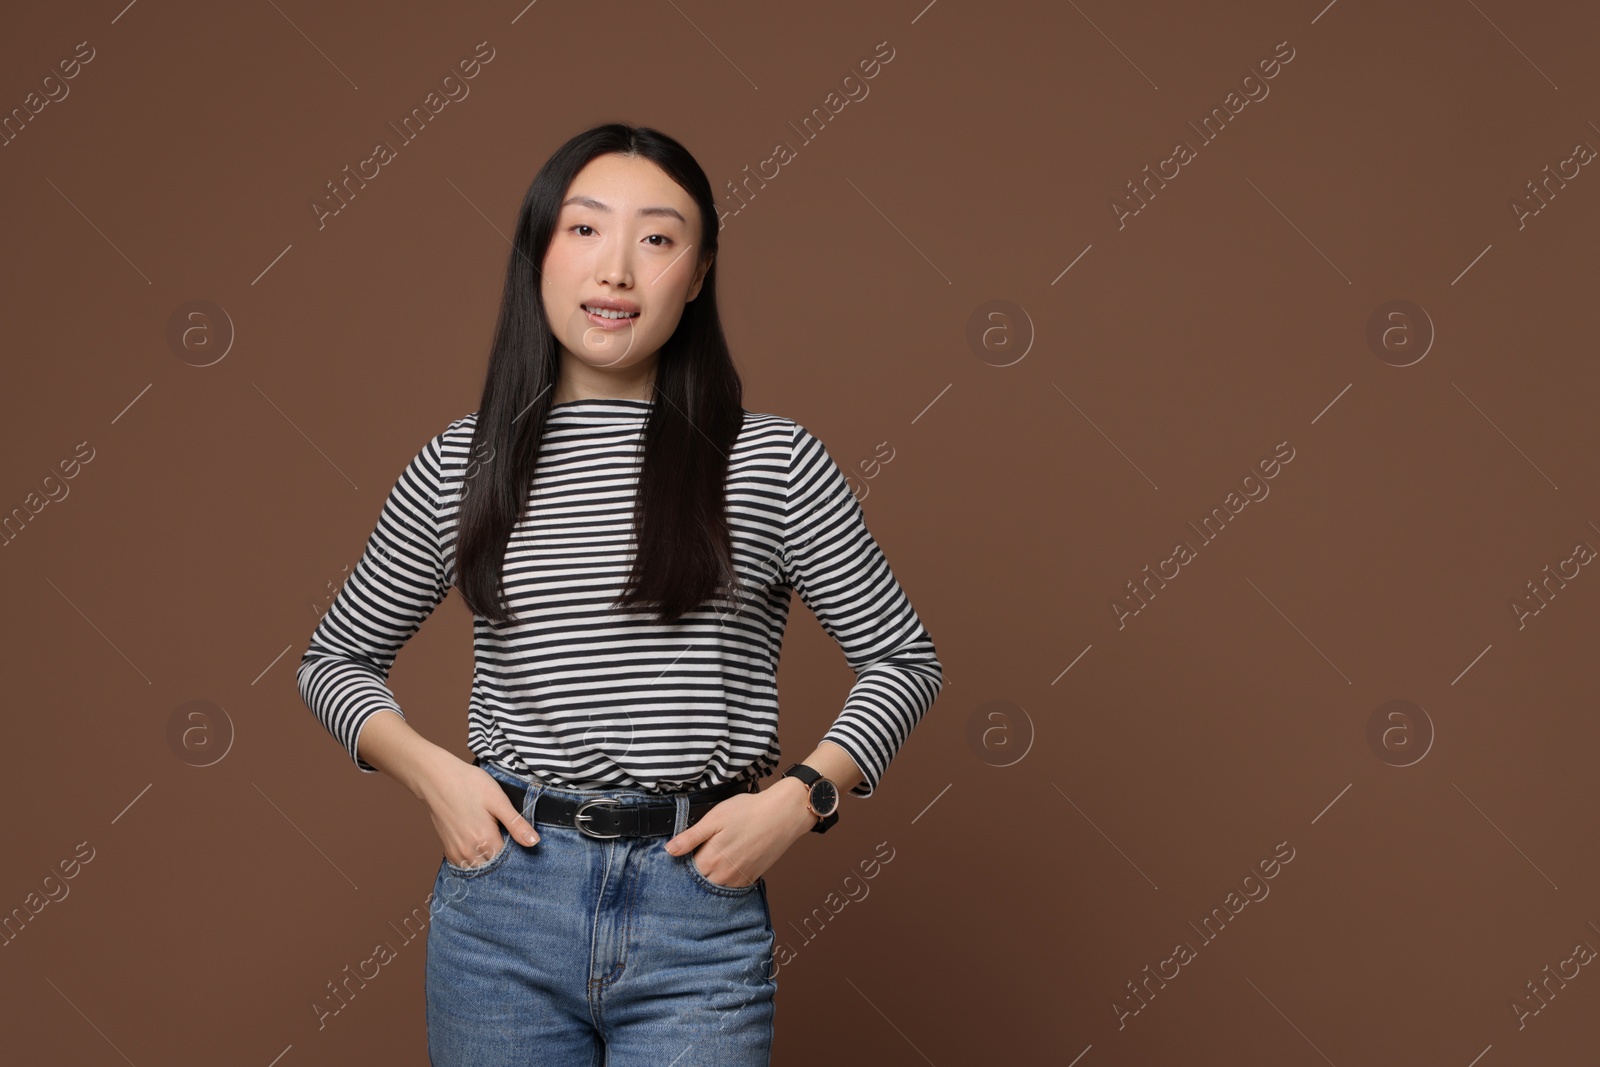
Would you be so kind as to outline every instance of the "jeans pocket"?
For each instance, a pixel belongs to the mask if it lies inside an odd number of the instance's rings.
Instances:
[[[458,866],[449,861],[447,856],[442,859],[446,870],[460,878],[473,878],[480,877],[502,866],[510,855],[513,847],[513,842],[509,831],[501,827],[502,844],[498,852],[484,863],[473,867],[464,867]]]
[[[747,886],[726,886],[713,882],[700,871],[695,858],[699,850],[698,848],[683,858],[683,862],[693,882],[712,893],[723,896],[742,896],[755,892],[760,883],[760,879]]]

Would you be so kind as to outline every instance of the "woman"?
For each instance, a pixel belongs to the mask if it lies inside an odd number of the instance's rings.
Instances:
[[[757,1065],[769,1063],[776,984],[774,936],[763,875],[800,836],[832,826],[842,794],[866,798],[943,684],[935,648],[871,535],[844,475],[820,441],[792,419],[746,411],[715,303],[716,210],[706,175],[682,145],[657,131],[611,123],[565,143],[536,175],[521,206],[480,407],[430,439],[398,478],[358,564],[314,632],[296,675],[303,699],[363,772],[392,774],[427,805],[444,849],[434,889],[426,968],[428,1047],[433,1064]],[[453,587],[474,613],[475,668],[467,718],[471,764],[411,730],[386,683],[397,652]],[[814,749],[763,790],[756,783],[778,770],[776,670],[792,589],[801,595],[858,674],[841,712]]]

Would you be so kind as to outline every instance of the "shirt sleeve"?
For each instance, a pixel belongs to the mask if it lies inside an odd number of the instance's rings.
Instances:
[[[849,791],[862,799],[873,795],[889,762],[933,703],[942,686],[943,670],[930,636],[894,576],[884,554],[867,527],[863,510],[844,474],[818,438],[796,422],[788,474],[783,557],[785,578],[837,643],[857,676],[842,710],[822,739],[844,748],[863,773],[863,781]]]
[[[364,552],[312,634],[296,673],[300,696],[319,721],[343,745],[360,771],[377,774],[377,769],[359,756],[358,741],[362,727],[378,712],[388,710],[405,717],[386,681],[399,651],[450,591],[438,524],[442,434],[430,440],[403,470],[384,504]]]

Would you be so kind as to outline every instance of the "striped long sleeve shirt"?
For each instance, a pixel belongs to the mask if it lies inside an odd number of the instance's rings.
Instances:
[[[526,512],[513,529],[504,560],[504,591],[516,619],[498,626],[474,614],[474,672],[468,706],[468,746],[475,755],[556,786],[664,791],[703,789],[730,779],[767,777],[779,763],[777,668],[793,590],[843,651],[856,679],[823,739],[844,748],[864,774],[852,795],[870,797],[888,765],[942,688],[943,670],[930,637],[892,572],[840,467],[819,440],[796,421],[747,411],[730,455],[726,495],[734,561],[744,588],[736,604],[707,602],[674,624],[613,609],[634,559],[633,503],[642,461],[640,446],[653,401],[581,398],[551,406]],[[297,670],[297,686],[306,705],[365,773],[377,770],[359,756],[360,729],[381,710],[404,715],[386,681],[400,650],[454,586],[457,520],[476,417],[475,412],[452,423],[423,446],[398,477],[357,564],[316,627]]]

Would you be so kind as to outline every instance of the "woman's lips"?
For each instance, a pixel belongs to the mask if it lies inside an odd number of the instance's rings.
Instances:
[[[614,331],[629,327],[637,321],[639,313],[631,317],[619,318],[608,318],[583,309],[586,317],[592,326],[605,330]]]

